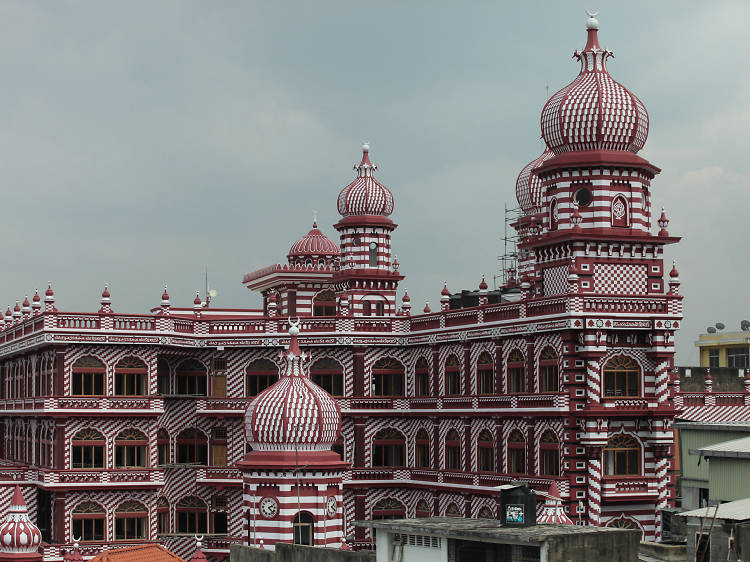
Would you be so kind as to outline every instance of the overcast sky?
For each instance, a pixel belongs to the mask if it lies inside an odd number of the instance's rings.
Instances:
[[[240,285],[243,273],[284,259],[290,245],[309,229],[314,209],[325,233],[334,238],[337,192],[351,181],[363,141],[370,141],[379,179],[395,193],[394,244],[414,307],[437,306],[443,279],[452,291],[473,287],[496,272],[505,203],[515,205],[515,178],[522,167],[541,152],[539,116],[546,97],[571,81],[579,71],[570,54],[585,45],[585,8],[600,10],[600,44],[616,53],[609,72],[640,97],[649,111],[652,129],[642,155],[664,170],[652,183],[653,208],[666,207],[671,234],[684,236],[680,245],[666,248],[667,259],[678,259],[687,318],[678,337],[678,363],[697,363],[693,342],[706,326],[722,320],[730,329],[749,316],[747,225],[749,197],[746,178],[750,127],[748,57],[748,2],[628,2],[599,0],[599,6],[565,2],[243,2],[215,1],[41,2],[0,2],[0,178],[2,190],[0,305],[11,304],[52,280],[60,310],[96,311],[104,282],[109,282],[116,312],[143,312],[157,304],[166,281],[174,305],[190,306],[207,268],[220,307],[257,307],[260,299]]]

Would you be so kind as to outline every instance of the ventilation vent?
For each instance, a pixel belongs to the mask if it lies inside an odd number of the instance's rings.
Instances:
[[[409,534],[394,534],[394,543],[404,545],[428,548],[441,548],[441,537]]]

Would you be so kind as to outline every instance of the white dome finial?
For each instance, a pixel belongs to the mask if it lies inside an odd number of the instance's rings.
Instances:
[[[363,153],[364,152],[369,152],[370,148],[370,146],[369,141],[365,141],[362,146]]]
[[[599,23],[596,17],[598,14],[598,12],[590,12],[586,10],[587,16],[588,14],[588,19],[586,23],[586,29],[589,30],[593,29],[594,30],[599,30]]]

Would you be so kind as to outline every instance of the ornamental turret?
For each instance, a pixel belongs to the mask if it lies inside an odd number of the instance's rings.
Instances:
[[[0,528],[0,560],[11,561],[25,561],[34,562],[42,560],[42,556],[39,552],[42,537],[39,529],[29,518],[27,506],[20,487],[16,485],[6,517]]]
[[[237,466],[243,473],[243,485],[245,492],[245,536],[249,545],[273,549],[278,542],[307,544],[314,546],[340,547],[343,534],[342,485],[343,472],[348,466],[332,448],[339,437],[341,426],[341,412],[336,400],[309,378],[310,355],[301,351],[298,339],[299,327],[290,321],[288,349],[280,354],[281,374],[278,381],[262,392],[251,402],[245,414],[245,435],[251,450]]]
[[[335,226],[340,236],[340,268],[333,277],[338,289],[337,295],[340,300],[345,292],[354,316],[386,316],[395,315],[397,307],[396,294],[398,283],[403,277],[392,263],[391,254],[391,236],[397,225],[389,218],[394,208],[394,200],[392,192],[373,176],[377,167],[370,160],[370,147],[367,143],[362,146],[362,160],[354,168],[358,176],[339,193],[337,205],[341,219]]]

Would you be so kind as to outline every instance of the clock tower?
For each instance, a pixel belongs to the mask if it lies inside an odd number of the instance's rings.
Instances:
[[[297,339],[299,328],[293,323],[289,330],[290,340],[288,349],[280,354],[282,370],[278,381],[260,394],[252,401],[245,414],[245,434],[251,450],[237,466],[243,473],[243,503],[245,514],[245,544],[272,549],[280,542],[339,548],[343,538],[342,473],[349,466],[331,448],[340,435],[341,413],[336,400],[309,378],[310,355],[301,351]]]

